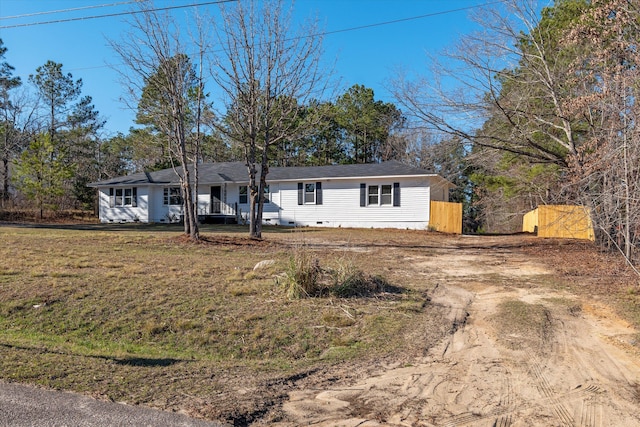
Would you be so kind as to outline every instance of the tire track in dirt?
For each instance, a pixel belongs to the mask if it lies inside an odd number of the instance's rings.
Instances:
[[[600,421],[602,418],[598,413],[598,409],[602,409],[598,405],[593,402],[584,400],[583,399],[582,403],[580,423],[580,427],[596,427],[602,424]]]
[[[631,332],[622,328],[609,318],[597,318],[588,313],[576,314],[568,309],[576,304],[567,293],[529,287],[496,286],[458,272],[454,274],[457,280],[436,287],[430,295],[432,305],[447,309],[447,318],[451,325],[450,335],[410,366],[389,367],[352,385],[341,387],[335,385],[325,390],[302,390],[291,393],[289,401],[282,405],[286,420],[279,425],[354,426],[493,426],[500,427],[523,426],[565,426],[598,427],[611,426],[640,427],[640,417],[635,388],[640,381],[640,361],[634,356],[614,346],[605,338]],[[501,337],[492,318],[501,302],[511,300],[543,305],[549,315],[550,333],[541,341],[515,333]],[[513,270],[507,262],[498,265],[493,264],[490,273],[495,276],[498,267],[504,267],[509,275]],[[469,269],[470,256],[466,254],[464,268]],[[442,266],[441,260],[433,260],[433,265]],[[436,271],[445,279],[447,271]],[[448,264],[455,266],[455,262],[448,260]],[[522,267],[522,260],[515,260]]]
[[[506,408],[513,408],[514,402],[514,392],[512,382],[509,375],[509,372],[507,372],[502,382],[502,392],[500,398],[499,406]],[[493,424],[494,427],[510,427],[513,422],[513,413],[508,413],[504,414],[502,413],[498,413],[493,416],[497,416]]]
[[[562,426],[570,427],[574,425],[574,421],[571,415],[560,398],[550,385],[536,357],[533,355],[529,364],[530,368],[530,372],[538,388],[543,396],[547,398],[552,406],[554,412]]]
[[[582,390],[574,391],[564,394],[554,394],[550,397],[530,401],[525,403],[519,402],[511,405],[502,409],[497,409],[484,415],[471,413],[461,414],[443,421],[443,426],[455,427],[477,423],[494,419],[492,426],[500,426],[504,427],[509,426],[515,422],[519,414],[525,410],[547,407],[555,402],[569,401],[580,399],[583,404],[581,411],[580,427],[595,427],[603,425],[600,422],[596,423],[596,413],[598,407],[592,400],[588,400],[590,396],[582,397],[590,393],[600,393],[601,391],[595,386],[591,386]],[[575,421],[567,425],[575,426]],[[597,417],[600,421],[602,416]]]

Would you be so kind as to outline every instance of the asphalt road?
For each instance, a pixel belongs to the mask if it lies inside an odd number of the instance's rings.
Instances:
[[[76,427],[141,426],[194,427],[220,427],[222,424],[193,419],[181,414],[160,411],[148,408],[95,400],[85,396],[64,392],[45,390],[25,385],[0,382],[0,426],[23,427],[31,426],[48,427],[56,427],[71,426]]]

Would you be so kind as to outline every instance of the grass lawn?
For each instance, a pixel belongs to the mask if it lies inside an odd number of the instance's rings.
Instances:
[[[492,254],[507,250],[551,268],[556,273],[525,282],[486,275],[472,279],[505,286],[553,286],[612,303],[633,325],[640,326],[640,296],[637,279],[616,256],[601,254],[589,243],[557,241],[518,236],[488,238],[487,242],[421,231],[349,229],[297,229],[266,227],[263,241],[249,240],[246,226],[202,226],[203,243],[194,244],[184,239],[180,226],[129,224],[125,225],[41,226],[0,225],[0,380],[21,382],[85,393],[99,398],[145,405],[239,425],[278,420],[278,404],[286,399],[288,391],[356,377],[383,363],[410,363],[452,331],[446,316],[448,308],[429,303],[428,294],[441,282],[463,283],[464,277],[442,278],[416,263],[437,253],[453,253],[462,246]],[[390,286],[384,290],[345,299],[326,292],[320,297],[291,299],[279,279],[299,253],[304,253],[325,271],[342,271],[346,267],[381,279]],[[533,325],[544,335],[546,316],[536,307],[504,306],[502,315],[514,327],[520,324]],[[263,260],[273,261],[266,267],[254,271],[254,266]]]
[[[427,282],[403,276],[402,268],[389,269],[399,256],[385,246],[410,234],[418,245],[421,234],[398,231],[328,230],[267,228],[264,242],[248,240],[245,227],[203,227],[204,243],[194,244],[182,239],[180,226],[119,225],[76,227],[0,227],[0,379],[82,392],[102,398],[169,409],[182,409],[203,417],[239,419],[217,405],[207,405],[213,395],[223,399],[228,391],[252,387],[257,383],[319,369],[336,363],[379,358],[393,351],[423,315]],[[367,273],[382,276],[399,291],[352,298],[325,297],[290,299],[274,278],[286,270],[293,253],[308,250],[321,266],[330,267],[347,263]],[[351,244],[367,238],[373,251],[350,250]],[[274,260],[273,265],[254,271],[254,266],[262,260]],[[307,243],[310,236],[316,244]]]

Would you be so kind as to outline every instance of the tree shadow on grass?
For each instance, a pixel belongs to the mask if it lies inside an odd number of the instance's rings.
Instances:
[[[108,223],[88,222],[81,222],[77,223],[71,222],[65,223],[43,222],[11,221],[0,220],[0,227],[15,227],[41,229],[64,230],[89,231],[106,231],[119,232],[144,231],[156,233],[167,232],[172,233],[184,231],[184,225],[180,223],[165,223],[119,222]],[[199,232],[204,233],[248,234],[249,230],[248,225],[236,224],[199,224]],[[276,234],[307,233],[319,232],[321,230],[316,228],[269,225],[263,225],[263,232]]]
[[[131,366],[138,367],[167,367],[179,363],[187,361],[185,360],[170,358],[141,358],[137,357],[127,358],[118,358],[102,357],[110,360],[119,365]]]
[[[80,357],[90,358],[111,361],[116,364],[125,366],[144,367],[167,367],[179,363],[191,362],[191,360],[170,358],[156,358],[134,357],[117,357],[102,355],[97,355],[81,354],[59,350],[50,349],[43,347],[10,344],[6,343],[0,343],[0,347],[2,347],[34,353],[44,353],[55,354],[63,356]]]

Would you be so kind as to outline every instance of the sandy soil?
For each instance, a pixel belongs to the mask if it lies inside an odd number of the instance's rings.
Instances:
[[[637,332],[602,303],[573,295],[566,289],[534,286],[550,272],[542,266],[506,249],[480,252],[470,239],[453,252],[444,248],[425,256],[412,254],[407,268],[416,274],[425,274],[439,283],[429,291],[431,305],[445,309],[452,333],[416,360],[377,367],[361,379],[320,384],[317,388],[292,390],[283,404],[281,426],[313,425],[318,426],[566,426],[602,427],[607,426],[640,426],[640,357],[636,342]],[[506,303],[535,308],[543,316],[539,325],[528,324],[527,318],[509,322],[501,311]],[[509,283],[518,280],[518,287]]]

